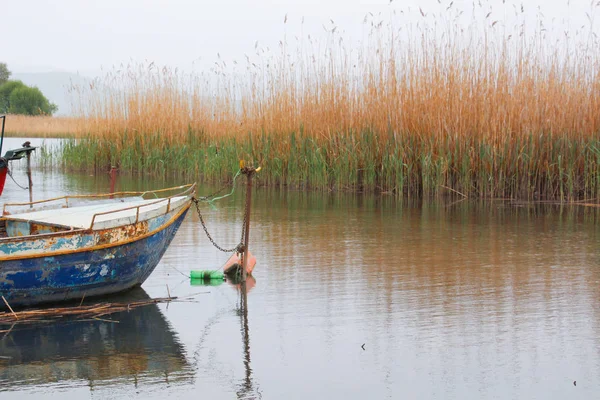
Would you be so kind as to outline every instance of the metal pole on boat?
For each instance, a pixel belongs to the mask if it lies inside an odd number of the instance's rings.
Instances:
[[[4,136],[5,124],[6,116],[2,115],[4,116],[0,116],[1,119],[2,117],[2,124],[0,140],[0,157],[2,153],[3,142]]]
[[[31,151],[27,151],[27,170],[28,182],[29,182],[28,186],[29,192],[29,200],[30,204],[33,200],[32,197],[32,183],[31,162]],[[30,206],[31,209],[33,206],[31,203]]]

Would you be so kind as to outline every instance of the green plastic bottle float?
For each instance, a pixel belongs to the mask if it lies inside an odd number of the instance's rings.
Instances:
[[[190,273],[191,280],[224,280],[224,275],[223,271],[219,270],[192,270]]]
[[[222,269],[216,270],[192,270],[190,273],[191,280],[224,280],[226,276],[229,277],[241,275],[242,261],[239,253],[235,253],[227,260]],[[256,265],[256,259],[248,250],[248,261],[246,270],[248,275],[251,275],[255,265]]]

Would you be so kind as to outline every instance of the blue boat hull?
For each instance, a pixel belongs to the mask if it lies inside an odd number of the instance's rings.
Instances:
[[[0,281],[0,293],[13,308],[43,303],[56,302],[110,294],[125,291],[142,284],[156,267],[175,235],[187,212],[187,208],[168,225],[152,234],[128,243],[102,248],[56,255],[1,261],[0,272],[4,278]],[[5,306],[0,300],[0,307]]]

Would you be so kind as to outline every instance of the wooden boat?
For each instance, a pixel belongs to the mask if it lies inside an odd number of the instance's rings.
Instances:
[[[195,184],[148,192],[126,192],[89,196],[70,196],[27,203],[5,204],[0,222],[0,294],[5,300],[0,300],[0,306],[7,302],[11,307],[78,299],[121,292],[141,285],[153,271],[175,235],[189,208],[195,191]],[[175,194],[162,198],[157,196],[175,192]],[[154,195],[154,200],[145,198]]]

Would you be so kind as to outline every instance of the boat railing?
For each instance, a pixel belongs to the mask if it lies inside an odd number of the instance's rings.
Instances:
[[[173,189],[178,189],[186,187],[188,188],[184,191],[165,198],[161,198],[155,201],[148,203],[135,206],[126,207],[108,211],[95,213],[92,217],[90,225],[89,230],[93,230],[94,225],[98,216],[107,215],[135,209],[136,211],[136,218],[135,223],[137,224],[139,221],[140,209],[161,203],[166,202],[166,210],[164,214],[168,214],[171,210],[171,203],[174,198],[179,197],[189,197],[193,196],[195,190],[196,184],[195,184],[181,186],[176,188],[170,188]]]
[[[161,193],[183,189],[183,191],[168,197],[159,199],[159,201],[165,200],[177,196],[188,195],[194,191],[196,184],[194,183],[168,188],[149,191],[126,191],[101,194],[79,195],[70,195],[31,202],[13,203],[6,203],[3,207],[3,215],[7,215],[7,208],[10,207],[36,206],[49,204],[53,202],[59,202],[64,201],[65,204],[60,208],[69,208],[69,200],[82,199],[98,199],[111,198],[125,196],[143,196],[151,194],[155,195]],[[123,210],[116,210],[115,212]]]

